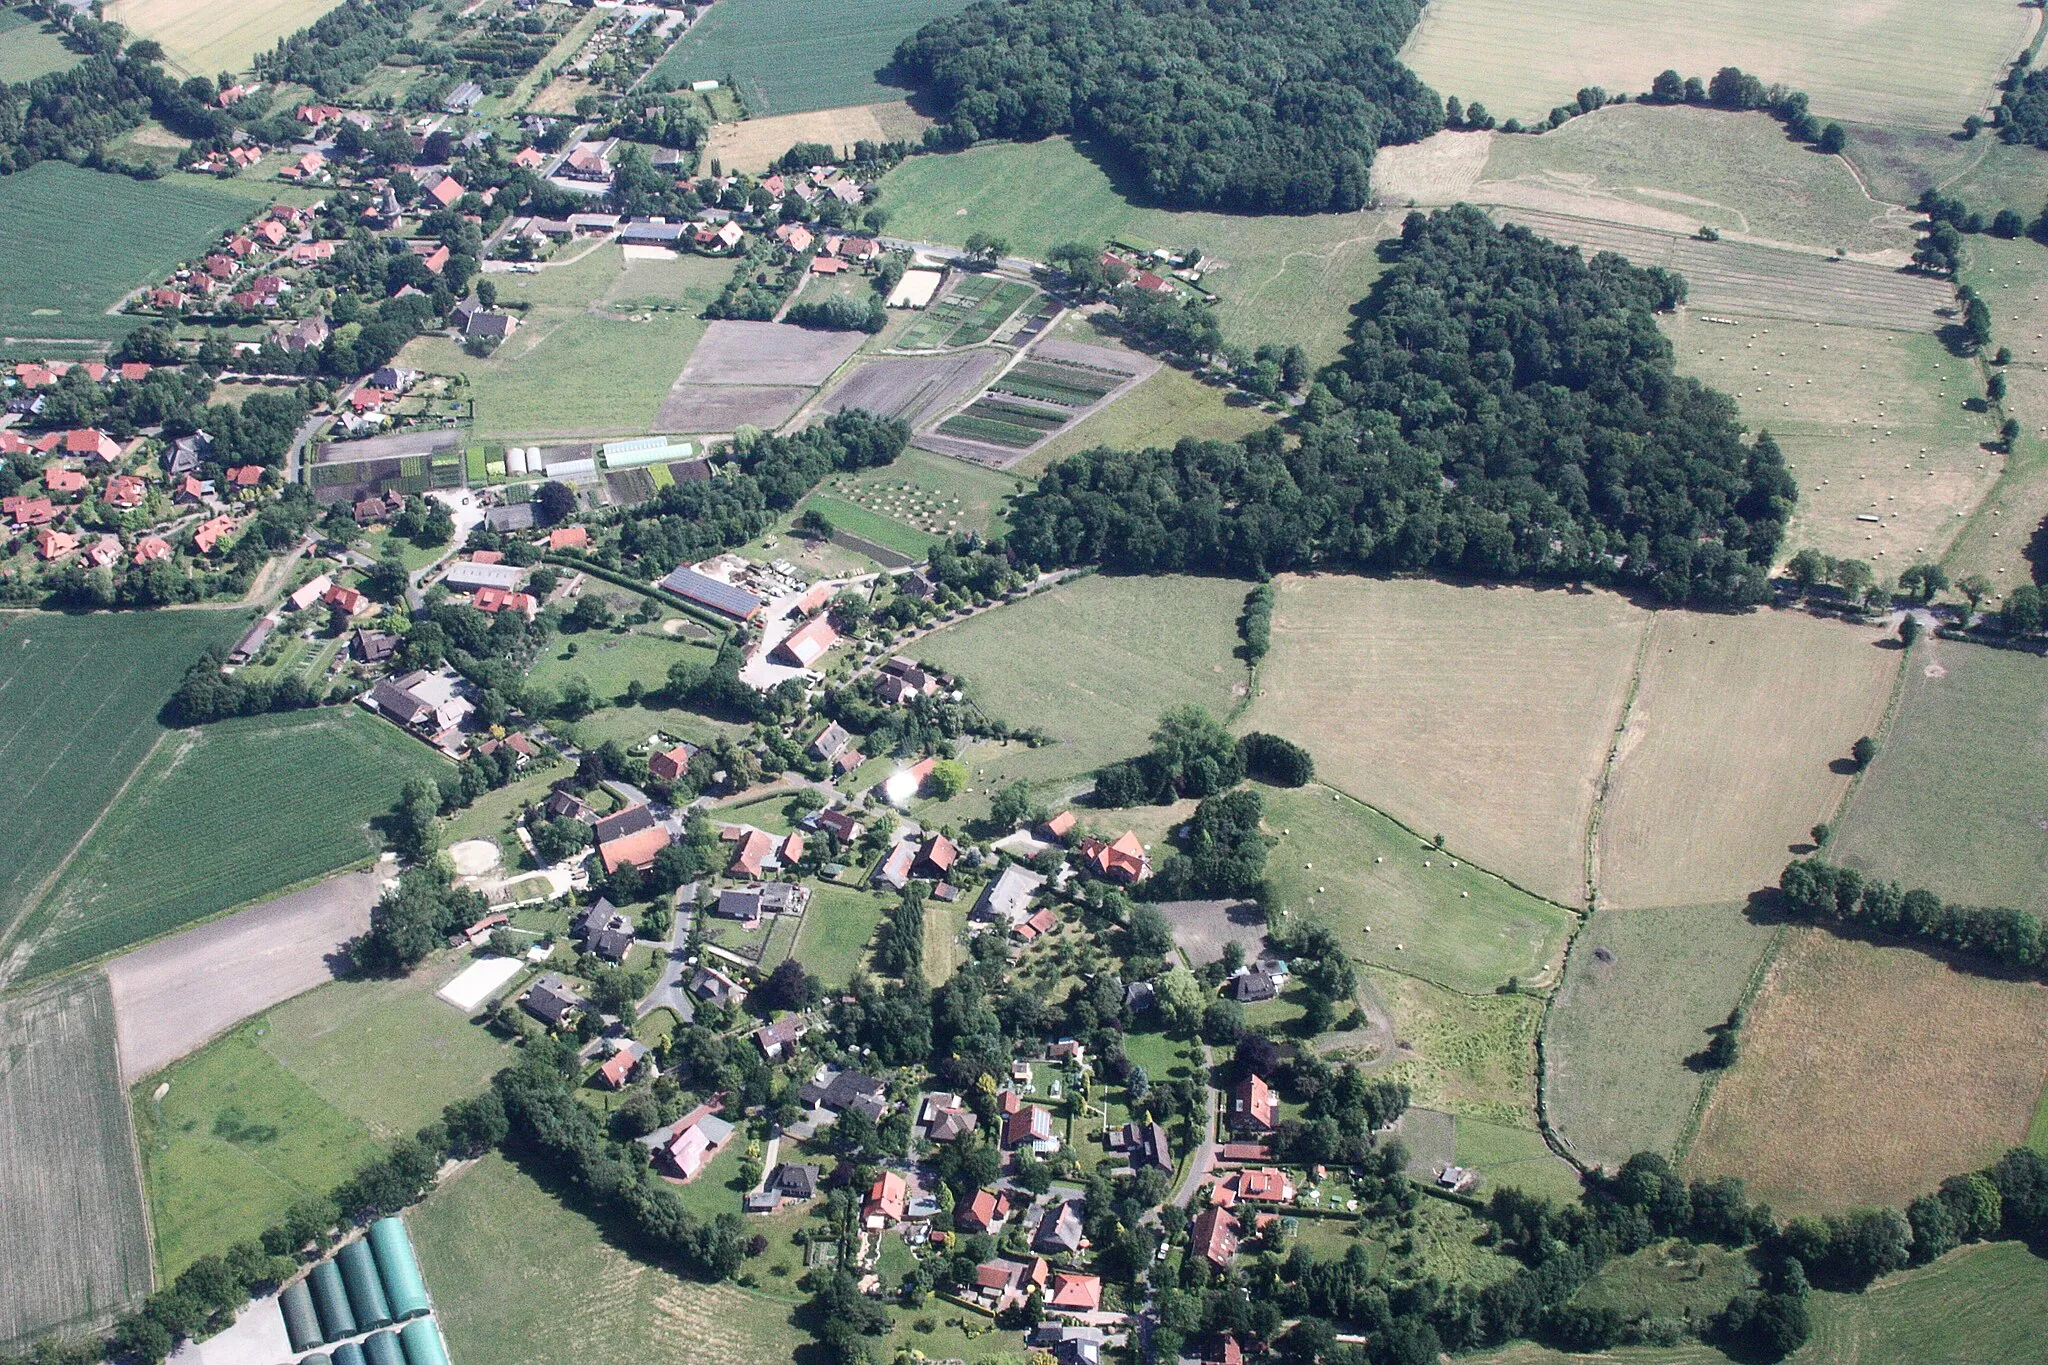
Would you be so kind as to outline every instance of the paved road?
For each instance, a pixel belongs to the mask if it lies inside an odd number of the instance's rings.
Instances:
[[[694,1018],[694,1002],[686,988],[690,969],[685,965],[686,947],[694,918],[694,911],[679,911],[675,916],[667,958],[656,986],[639,1004],[638,1013],[642,1017],[657,1009],[665,1007],[675,1010],[683,1024],[692,1022]]]

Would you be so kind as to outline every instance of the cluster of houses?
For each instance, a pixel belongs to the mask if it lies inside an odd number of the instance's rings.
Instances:
[[[134,302],[142,311],[167,316],[234,312],[248,315],[283,311],[297,287],[292,277],[282,272],[314,266],[332,257],[336,242],[319,240],[318,216],[310,209],[275,203],[249,223],[224,235],[220,243],[197,263],[181,266],[157,285],[144,289]],[[324,322],[314,346],[326,340]],[[286,349],[306,349],[303,341]]]

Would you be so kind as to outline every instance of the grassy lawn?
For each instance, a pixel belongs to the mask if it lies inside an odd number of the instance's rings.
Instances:
[[[177,733],[151,756],[32,916],[44,934],[30,962],[30,971],[56,970],[179,927],[368,857],[378,847],[368,822],[390,810],[405,777],[438,771],[443,761],[408,735],[353,706],[235,720]]]
[[[418,338],[403,352],[403,363],[431,372],[464,376],[477,408],[476,434],[481,437],[534,438],[635,435],[647,432],[706,324],[697,315],[731,277],[732,263],[693,255],[666,261],[625,260],[621,249],[606,244],[563,266],[550,265],[534,275],[507,275],[498,280],[500,305],[526,307],[519,330],[488,358],[476,359],[445,338]]]
[[[1808,1345],[1790,1359],[1797,1365],[1853,1360],[1911,1359],[1918,1365],[1961,1365],[1981,1361],[2017,1361],[2037,1355],[2048,1324],[2048,1260],[2011,1241],[1962,1248],[1928,1267],[1887,1280],[1860,1295],[1819,1295],[1813,1312],[1814,1334]]]
[[[1664,1318],[1690,1318],[1703,1321],[1724,1309],[1731,1297],[1756,1281],[1746,1253],[1710,1244],[1695,1246],[1678,1239],[1610,1260],[1581,1289],[1572,1302],[1584,1307],[1611,1307],[1630,1319],[1643,1314]]]
[[[0,9],[0,84],[26,83],[44,75],[68,69],[80,60],[80,54],[65,46],[60,31],[52,24],[39,20],[22,8]]]
[[[432,994],[468,962],[466,955],[440,954],[405,979],[332,983],[284,1003],[136,1087],[133,1098],[161,1274],[168,1278],[193,1259],[259,1233],[299,1198],[325,1193],[393,1140],[410,1134],[450,1103],[480,1093],[509,1056],[507,1047]],[[169,1086],[161,1101],[153,1097],[159,1081]]]
[[[1112,236],[1137,237],[1174,249],[1199,248],[1205,256],[1203,287],[1216,292],[1227,339],[1239,345],[1300,343],[1317,364],[1335,359],[1350,321],[1349,310],[1383,269],[1373,250],[1375,243],[1398,228],[1398,217],[1368,211],[1344,215],[1238,216],[1139,207],[1120,193],[1109,175],[1065,137],[1036,142],[988,144],[955,154],[912,157],[884,178],[882,194],[892,213],[889,232],[906,238],[958,244],[977,229],[1005,238],[1014,254],[1041,261],[1052,245],[1069,240],[1103,242]]]
[[[665,685],[671,664],[688,658],[708,667],[715,656],[715,649],[663,629],[665,620],[679,619],[670,614],[661,622],[633,625],[624,629],[564,633],[551,638],[540,652],[528,674],[529,681],[559,694],[569,677],[580,676],[590,683],[596,697],[608,701],[622,696],[631,682],[638,681],[650,692]]]
[[[0,845],[8,850],[0,865],[0,942],[13,947],[11,933],[30,896],[76,846],[152,748],[166,734],[155,715],[192,659],[206,646],[227,647],[246,626],[238,613],[156,613],[73,616],[29,612],[0,616],[0,758],[12,778],[0,806]]]
[[[1894,723],[1826,853],[1833,861],[1967,903],[2048,910],[2048,832],[2043,832],[2039,777],[2048,713],[2043,691],[2044,664],[2033,656],[1929,639],[1915,648]]]
[[[1021,488],[1019,478],[912,446],[885,468],[830,476],[820,487],[819,493],[907,528],[925,537],[947,536],[972,531],[991,537],[1003,534],[1008,500]],[[850,525],[859,534],[868,534]]]
[[[1527,1128],[1505,1126],[1463,1117],[1456,1119],[1456,1164],[1481,1172],[1487,1188],[1511,1186],[1563,1202],[1575,1201],[1582,1189],[1577,1170],[1550,1150],[1540,1133]]]
[[[1598,84],[1610,91],[1640,92],[1666,66],[1703,78],[1729,64],[1809,93],[1816,114],[1949,131],[1996,97],[1992,90],[2028,30],[2018,10],[2000,5],[1954,7],[1924,0],[1848,9],[1819,0],[1767,6],[1751,0],[1706,0],[1702,3],[1545,0],[1523,5],[1501,0],[1450,0],[1427,8],[1402,57],[1432,87],[1482,101],[1498,117],[1540,118],[1584,86]]]
[[[1390,1008],[1398,1037],[1411,1047],[1383,1074],[1410,1085],[1414,1105],[1484,1122],[1534,1131],[1536,1037],[1542,1022],[1542,1003],[1525,995],[1462,996],[1419,980],[1368,967],[1363,973]]]
[[[814,884],[812,900],[805,913],[792,955],[829,986],[843,985],[862,967],[870,940],[889,906],[883,897],[868,892]]]
[[[641,1365],[660,1359],[713,1359],[733,1365],[785,1365],[808,1338],[791,1320],[800,1299],[685,1280],[657,1266],[631,1259],[574,1205],[494,1153],[437,1193],[409,1216],[408,1223],[452,1356],[470,1365]]]
[[[800,0],[728,0],[688,30],[656,68],[657,75],[683,87],[698,79],[717,79],[735,85],[753,118],[900,98],[902,89],[881,84],[875,74],[890,64],[897,44],[931,20],[963,9],[962,0],[880,0],[858,9],[821,10]]]
[[[506,851],[503,867],[518,867],[525,851],[513,829],[527,803],[538,803],[544,800],[554,782],[570,774],[572,767],[565,763],[531,765],[525,775],[503,788],[486,794],[450,818],[443,832],[443,846],[470,839],[490,839]]]
[[[1152,447],[1170,448],[1185,436],[1203,440],[1234,440],[1270,425],[1274,419],[1256,406],[1231,404],[1224,390],[1202,382],[1183,371],[1167,365],[1112,404],[1063,431],[1015,467],[1020,474],[1036,474],[1068,455],[1099,446],[1129,449]],[[1101,337],[1085,334],[1080,337],[1089,344],[1104,344]]]
[[[1246,584],[1222,579],[1093,575],[1017,603],[997,608],[917,642],[910,652],[961,678],[967,691],[986,711],[1015,725],[1040,727],[1058,742],[1036,750],[1006,749],[1006,757],[1029,756],[1018,769],[1070,777],[1145,750],[1161,713],[1179,703],[1199,703],[1220,719],[1229,713],[1244,682],[1244,667],[1233,655]],[[975,786],[985,781],[977,763]]]
[[[1433,848],[1376,811],[1317,784],[1302,789],[1262,788],[1268,827],[1285,833],[1269,864],[1269,874],[1281,902],[1291,911],[1323,919],[1342,931],[1349,952],[1360,959],[1470,993],[1487,991],[1514,977],[1527,984],[1551,978],[1573,920],[1568,911],[1519,890],[1479,868]]]
[[[1709,1028],[1726,1021],[1776,929],[1753,922],[1739,905],[1598,911],[1576,939],[1562,986],[1553,1001],[1546,1026],[1547,1101],[1554,1130],[1586,1162],[1617,1164],[1637,1150],[1673,1151],[1696,1102],[1705,1077],[1684,1064],[1710,1042]]]
[[[46,338],[118,340],[139,325],[135,319],[108,315],[106,310],[132,290],[158,280],[180,262],[197,257],[224,230],[247,219],[253,208],[247,199],[206,188],[192,177],[144,183],[123,176],[84,170],[61,161],[45,161],[0,181],[0,257],[9,262],[4,281],[0,281],[0,332]],[[74,224],[69,231],[50,232],[48,224],[61,218]]]
[[[645,743],[656,733],[700,744],[710,743],[720,736],[745,734],[747,728],[679,708],[642,705],[605,706],[579,721],[560,723],[555,729],[580,746],[593,747],[611,739],[630,749]]]

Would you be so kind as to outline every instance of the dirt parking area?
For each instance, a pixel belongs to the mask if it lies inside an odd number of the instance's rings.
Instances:
[[[867,339],[863,332],[815,330],[771,322],[712,321],[679,377],[679,384],[782,385],[818,386],[826,381]]]
[[[672,388],[654,425],[657,432],[683,434],[719,434],[731,432],[741,425],[772,428],[787,420],[809,396],[812,390],[804,387],[690,383],[681,381]]]
[[[859,407],[885,417],[901,417],[915,427],[985,383],[1004,358],[1000,352],[988,348],[947,355],[876,359],[851,370],[820,400],[819,409],[826,414]]]
[[[128,953],[108,963],[123,1077],[127,1085],[192,1052],[238,1021],[334,978],[346,962],[341,950],[350,939],[366,931],[384,873],[375,868],[339,876]]]

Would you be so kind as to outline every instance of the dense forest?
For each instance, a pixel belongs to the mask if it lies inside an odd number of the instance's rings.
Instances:
[[[1733,399],[1675,373],[1671,349],[1652,316],[1683,301],[1683,280],[1603,252],[1590,260],[1518,227],[1497,228],[1478,210],[1463,206],[1408,219],[1389,267],[1364,303],[1342,360],[1324,373],[1305,406],[1298,443],[1271,428],[1236,444],[1184,440],[1172,450],[1089,450],[1051,468],[1013,516],[1010,545],[1019,558],[1047,566],[1095,563],[1137,572],[1194,571],[1262,575],[1316,566],[1461,572],[1496,578],[1610,582],[1646,589],[1665,601],[1728,605],[1758,602],[1797,491],[1769,434],[1742,442]]]
[[[1138,6],[1111,0],[981,0],[956,16],[935,20],[897,49],[897,67],[936,98],[946,121],[927,136],[935,145],[965,146],[985,137],[1030,139],[1069,132],[1100,138],[1134,172],[1145,195],[1171,205],[1264,212],[1351,211],[1368,202],[1370,164],[1378,146],[1426,137],[1443,127],[1443,102],[1395,56],[1421,12],[1417,0],[1157,0]]]
[[[2034,71],[2021,76],[2016,72],[1996,114],[2002,137],[2008,142],[2029,144],[2048,149],[2048,71]]]

